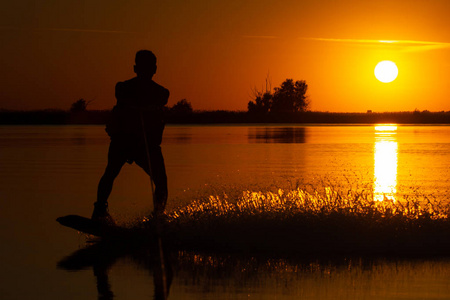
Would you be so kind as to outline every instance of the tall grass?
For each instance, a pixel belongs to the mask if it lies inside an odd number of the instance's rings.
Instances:
[[[308,253],[401,254],[450,254],[450,234],[449,205],[423,198],[375,201],[371,192],[358,191],[339,192],[331,188],[325,188],[323,192],[308,192],[301,189],[273,192],[255,192],[245,191],[239,199],[228,199],[226,195],[222,197],[212,196],[202,201],[196,201],[187,206],[175,210],[167,214],[166,230],[169,236],[181,246],[187,248],[220,251],[283,252],[302,254]]]

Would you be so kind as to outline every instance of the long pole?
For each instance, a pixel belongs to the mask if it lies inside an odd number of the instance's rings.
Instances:
[[[146,156],[147,156],[147,160],[150,178],[150,182],[153,202],[154,208],[154,221],[156,225],[156,232],[158,243],[158,249],[161,266],[162,278],[163,290],[163,294],[164,300],[166,300],[168,295],[167,286],[166,273],[164,259],[164,255],[162,245],[162,240],[160,234],[158,217],[158,213],[156,210],[157,204],[155,194],[153,175],[152,171],[150,158],[149,147],[146,133],[145,128],[144,118],[141,109],[139,112],[144,140]]]

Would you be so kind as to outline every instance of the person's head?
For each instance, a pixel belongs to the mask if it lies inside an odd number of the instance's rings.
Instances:
[[[138,75],[136,76],[149,77],[151,78],[156,72],[157,67],[156,66],[156,56],[151,51],[147,50],[141,50],[136,53],[135,59],[134,72]]]

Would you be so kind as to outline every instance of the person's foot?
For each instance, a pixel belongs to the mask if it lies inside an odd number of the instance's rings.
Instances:
[[[108,204],[107,202],[101,203],[103,202],[95,202],[94,205],[94,209],[91,218],[94,221],[109,225],[115,225],[115,223],[108,211]]]

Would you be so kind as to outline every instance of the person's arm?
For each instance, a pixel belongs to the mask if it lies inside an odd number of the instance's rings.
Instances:
[[[152,88],[154,95],[153,101],[152,105],[155,105],[161,107],[161,108],[165,106],[168,103],[169,93],[170,95],[169,90],[153,81],[153,86]]]
[[[115,96],[117,100],[117,106],[120,106],[118,107],[125,105],[126,94],[125,91],[125,86],[124,82],[118,82],[115,87]]]
[[[162,92],[161,98],[162,106],[163,106],[167,105],[169,96],[170,94],[169,90],[165,88],[161,88],[163,89]]]

